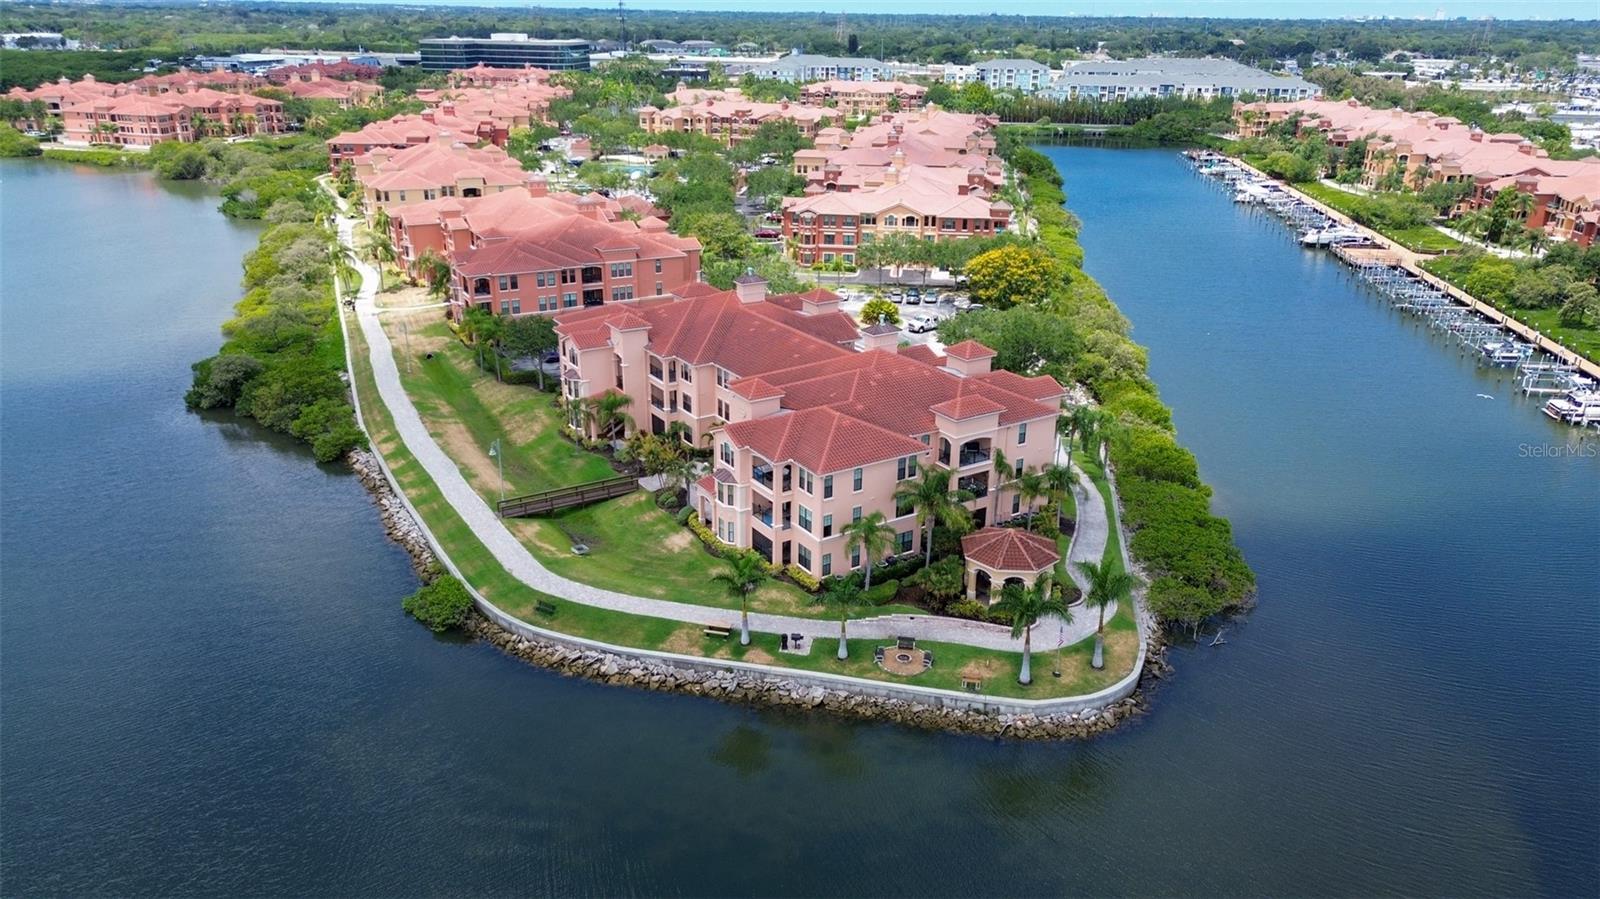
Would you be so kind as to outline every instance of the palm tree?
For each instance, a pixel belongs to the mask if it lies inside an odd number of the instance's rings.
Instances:
[[[461,335],[474,346],[477,354],[478,369],[482,370],[483,360],[482,348],[485,341],[481,338],[493,331],[496,322],[492,313],[480,308],[470,308],[464,313],[459,328]]]
[[[860,600],[861,592],[847,579],[835,579],[830,582],[827,588],[817,597],[817,601],[837,609],[840,616],[840,635],[838,643],[837,658],[842,661],[848,659],[846,627],[850,609]]]
[[[1549,236],[1543,228],[1532,226],[1526,226],[1523,238],[1531,254],[1537,255],[1548,242]]]
[[[893,494],[896,501],[909,504],[915,509],[918,525],[926,527],[925,548],[925,563],[931,563],[934,525],[938,522],[953,527],[965,518],[966,509],[960,504],[972,497],[969,492],[951,490],[949,470],[935,467],[924,467],[916,479],[902,482]]]
[[[995,476],[995,482],[992,489],[995,498],[992,507],[991,523],[998,521],[1000,501],[1000,495],[1013,472],[1012,466],[1002,450],[995,446],[992,452],[992,463]]]
[[[1518,217],[1526,221],[1530,214],[1535,204],[1535,199],[1532,194],[1518,191],[1512,197],[1513,208],[1517,212]]]
[[[597,437],[610,436],[619,430],[625,438],[629,417],[623,410],[631,404],[632,396],[612,390],[603,394],[593,400],[593,418]]]
[[[1023,502],[1027,507],[1026,526],[1031,532],[1035,511],[1033,504],[1036,500],[1050,495],[1050,487],[1044,476],[1036,468],[1029,468],[1015,479],[1015,486]]]
[[[353,252],[335,237],[330,245],[329,250],[336,277],[339,283],[345,287],[347,294],[355,294],[360,288],[360,276],[355,264],[356,260]]]
[[[865,581],[863,590],[870,589],[872,569],[875,561],[884,554],[893,538],[894,532],[881,511],[875,511],[846,525],[840,531],[846,538],[846,551],[852,551],[860,547],[864,556]]]
[[[1096,669],[1104,668],[1103,652],[1105,613],[1108,605],[1128,601],[1137,582],[1134,577],[1112,561],[1093,562],[1081,561],[1075,566],[1088,582],[1088,589],[1085,594],[1085,602],[1098,609],[1099,615],[1092,666]]]
[[[417,266],[420,274],[428,283],[429,295],[437,299],[445,297],[449,292],[453,275],[453,270],[449,261],[432,250],[428,250],[418,259]]]
[[[764,560],[754,552],[746,551],[737,553],[725,559],[723,569],[713,574],[710,580],[723,586],[729,596],[739,601],[741,612],[741,625],[740,644],[746,645],[750,644],[748,609],[748,597],[771,577]]]
[[[1044,468],[1040,473],[1047,490],[1047,494],[1057,507],[1058,525],[1065,512],[1067,499],[1072,493],[1076,479],[1069,466],[1053,464]]]
[[[1003,587],[1001,600],[997,603],[992,611],[1010,619],[1012,624],[1012,638],[1022,637],[1024,642],[1022,665],[1018,683],[1025,685],[1031,684],[1031,629],[1040,620],[1047,617],[1057,617],[1070,621],[1070,612],[1052,590],[1050,577],[1040,576],[1031,588],[1026,588],[1016,583],[1009,583]]]
[[[1078,405],[1069,414],[1057,418],[1057,431],[1066,439],[1067,455],[1067,465],[1070,469],[1075,439],[1080,434],[1094,429],[1099,411],[1087,405]]]

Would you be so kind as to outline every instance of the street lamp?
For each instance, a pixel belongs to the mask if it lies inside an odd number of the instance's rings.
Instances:
[[[499,498],[502,503],[504,500],[504,490],[503,457],[501,451],[501,442],[498,438],[492,442],[488,450],[489,457],[496,459],[499,478]]]

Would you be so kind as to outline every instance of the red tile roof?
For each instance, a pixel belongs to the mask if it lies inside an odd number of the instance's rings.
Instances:
[[[758,377],[740,379],[727,385],[732,392],[747,399],[764,399],[782,395],[784,391]]]
[[[996,355],[995,351],[973,340],[969,339],[946,347],[946,355],[958,359],[969,360],[992,357]]]
[[[1054,541],[1018,528],[987,527],[961,538],[963,555],[968,560],[998,571],[1039,573],[1054,567],[1060,560],[1060,554]]]
[[[968,393],[930,407],[933,412],[954,420],[959,421],[1004,411],[1005,406],[994,400],[976,394]]]
[[[921,454],[929,450],[921,442],[825,407],[783,413],[727,425],[723,431],[735,444],[748,447],[771,462],[793,461],[814,472],[821,473],[836,471],[900,456]]]

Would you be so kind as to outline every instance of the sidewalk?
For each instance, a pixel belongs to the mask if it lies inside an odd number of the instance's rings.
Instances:
[[[488,550],[511,575],[536,590],[577,603],[615,611],[704,625],[713,624],[738,627],[738,611],[631,595],[600,589],[556,575],[541,565],[467,483],[456,465],[433,440],[401,383],[391,344],[381,325],[375,299],[380,275],[364,261],[355,261],[363,283],[356,299],[355,316],[369,347],[369,360],[380,397],[392,416],[397,434],[440,489],[441,493]],[[958,619],[918,615],[888,615],[850,621],[847,632],[851,639],[889,639],[902,636],[1020,653],[1023,641],[1012,639],[1008,627]],[[799,633],[812,637],[837,638],[839,626],[837,620],[750,613],[751,630],[766,633]],[[1048,650],[1080,641],[1093,634],[1095,621],[1086,615],[1064,628],[1042,624],[1034,630],[1034,650]],[[338,225],[340,237],[347,245],[352,241],[353,222],[341,217]],[[1104,540],[1104,508],[1100,508],[1103,550]]]

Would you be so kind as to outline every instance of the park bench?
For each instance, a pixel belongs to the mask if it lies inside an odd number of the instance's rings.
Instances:
[[[558,608],[552,603],[545,600],[537,600],[535,608],[538,613],[548,616],[554,615]]]
[[[731,635],[731,628],[727,626],[717,625],[708,625],[703,628],[704,636],[725,639]]]

